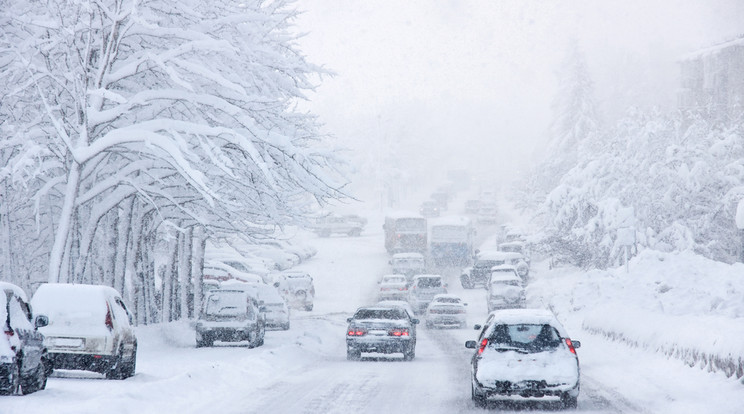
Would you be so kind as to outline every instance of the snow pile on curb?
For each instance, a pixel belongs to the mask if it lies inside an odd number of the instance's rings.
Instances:
[[[534,302],[539,302],[588,331],[615,340],[680,359],[690,365],[724,372],[727,376],[744,377],[744,265],[738,263],[733,265],[717,262],[689,253],[664,253],[653,251],[644,251],[630,262],[629,272],[623,267],[602,271],[596,270],[585,272],[580,270],[563,268],[541,271],[528,288],[528,296]]]

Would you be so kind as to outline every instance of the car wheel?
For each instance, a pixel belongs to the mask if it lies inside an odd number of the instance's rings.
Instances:
[[[134,376],[136,368],[137,350],[137,344],[135,343],[131,357],[126,361],[122,361],[122,365],[120,371],[121,379],[125,379]]]
[[[465,276],[463,275],[461,278],[461,284],[464,289],[471,289],[474,287],[470,280]]]
[[[114,361],[112,365],[109,369],[105,371],[105,377],[108,379],[123,379],[122,372],[122,366],[124,362],[123,359],[123,346],[120,346],[119,352]]]
[[[313,306],[312,304],[310,305],[306,305],[304,309],[306,310],[304,311],[311,311],[313,310]]]
[[[196,342],[196,346],[197,348],[208,347],[212,347],[213,345],[213,340],[206,338],[201,339],[203,340],[197,340]]]
[[[28,378],[21,378],[21,394],[26,395],[37,391],[45,388],[47,380],[46,375],[46,371],[42,360],[39,364],[33,375]]]
[[[351,348],[347,348],[347,360],[354,361],[361,359],[361,351]]]
[[[290,328],[290,323],[288,322],[285,324],[281,326],[282,330],[289,330]]]
[[[18,363],[12,363],[8,377],[8,387],[0,390],[0,395],[12,395],[17,393],[20,387],[20,369]]]
[[[567,393],[564,393],[561,397],[561,404],[563,409],[576,409],[578,405],[578,397],[576,397],[572,396]]]
[[[415,357],[415,349],[413,346],[411,349],[405,352],[404,353],[404,360],[406,361],[410,361],[414,359]]]
[[[478,393],[475,387],[475,385],[471,384],[471,397],[476,407],[482,408],[486,408],[487,402],[486,398],[482,394]]]

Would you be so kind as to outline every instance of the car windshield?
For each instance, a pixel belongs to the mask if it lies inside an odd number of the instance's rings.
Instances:
[[[492,260],[477,260],[474,266],[477,268],[486,268],[490,269],[495,266],[499,264],[498,261]]]
[[[442,282],[440,278],[436,277],[438,278],[430,277],[432,278],[419,278],[417,284],[418,288],[437,288],[442,286]]]
[[[436,302],[441,303],[460,303],[460,299],[459,298],[445,297],[441,297],[436,299]]]
[[[398,258],[393,260],[394,266],[398,267],[407,268],[422,267],[424,263],[423,264],[423,259],[417,258]]]
[[[520,282],[517,280],[510,279],[508,280],[493,280],[491,284],[493,285],[500,286],[520,286]]]
[[[230,316],[245,314],[247,307],[247,301],[245,292],[233,291],[235,292],[226,292],[210,293],[207,299],[205,312],[209,315]]]
[[[494,327],[493,331],[489,337],[489,347],[497,349],[514,349],[529,352],[539,352],[548,351],[557,348],[560,344],[560,338],[555,328],[547,324],[502,324]]]
[[[392,309],[364,309],[358,310],[354,316],[354,319],[385,319],[396,320],[405,319],[404,311],[400,309]]]
[[[405,283],[406,281],[407,280],[403,277],[388,277],[383,280],[383,283]]]

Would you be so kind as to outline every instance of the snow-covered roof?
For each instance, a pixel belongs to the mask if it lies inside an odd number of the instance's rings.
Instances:
[[[523,254],[515,252],[491,251],[487,251],[485,252],[479,252],[477,256],[477,260],[506,260],[519,258],[523,258]]]
[[[414,253],[408,252],[410,253],[397,253],[392,256],[392,259],[424,259],[423,255],[419,253]]]
[[[549,324],[557,329],[562,337],[568,337],[567,333],[555,316],[551,311],[544,309],[526,309],[511,309],[497,310],[489,313],[495,317],[491,327],[501,324]]]
[[[514,272],[516,272],[512,267],[511,272],[500,272],[492,273],[490,280],[493,282],[520,281],[521,283],[522,279]]]
[[[28,302],[28,299],[26,293],[19,286],[12,284],[8,282],[0,282],[0,290],[5,291],[13,291],[16,295],[20,297],[26,302]]]
[[[414,218],[421,219],[425,220],[425,218],[418,213],[417,212],[407,211],[393,211],[395,212],[390,212],[386,215],[386,219]]]
[[[418,274],[413,277],[414,280],[417,279],[434,277],[439,278],[443,277],[442,276],[438,274]]]
[[[446,216],[428,220],[431,227],[436,226],[445,226],[443,225],[452,226],[471,226],[471,219],[467,217],[463,216]]]
[[[710,55],[715,54],[727,48],[737,46],[744,46],[744,35],[738,36],[738,38],[707,47],[691,53],[684,55],[680,59],[680,61],[694,60],[702,57]]]

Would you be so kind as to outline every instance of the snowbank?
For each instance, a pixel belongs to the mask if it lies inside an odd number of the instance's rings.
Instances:
[[[625,267],[603,271],[595,270],[586,272],[575,269],[565,268],[540,271],[528,289],[528,296],[533,301],[548,307],[585,330],[615,340],[680,359],[692,366],[698,366],[739,378],[744,377],[744,265],[738,263],[733,265],[717,262],[689,253],[664,253],[653,251],[645,251],[631,261],[627,273]]]

